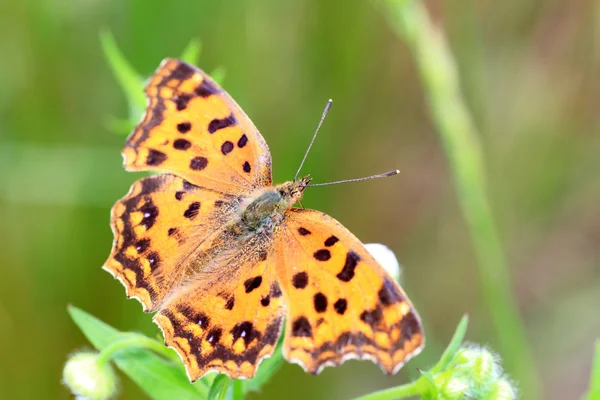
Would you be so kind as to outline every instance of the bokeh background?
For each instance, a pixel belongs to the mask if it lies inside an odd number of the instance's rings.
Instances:
[[[310,0],[287,2],[265,1],[187,2],[92,0],[72,2],[36,0],[0,3],[0,397],[7,399],[66,399],[72,396],[60,383],[61,368],[69,353],[90,345],[68,317],[65,306],[71,302],[122,330],[140,331],[153,336],[158,331],[136,301],[126,299],[123,287],[101,268],[110,249],[109,209],[141,175],[124,172],[119,151],[126,137],[111,130],[111,118],[127,118],[127,103],[107,64],[99,44],[98,31],[105,26],[113,32],[122,51],[140,73],[149,76],[165,56],[178,56],[191,38],[200,38],[204,47],[198,65],[209,72],[220,66],[226,70],[225,87],[257,124],[272,150],[275,181],[292,178],[327,99],[335,102],[304,170],[319,182],[367,175],[397,168],[403,172],[394,178],[307,190],[304,206],[319,209],[337,218],[365,242],[383,242],[394,250],[403,266],[402,282],[425,322],[428,344],[426,350],[395,377],[385,377],[373,363],[353,361],[312,378],[295,365],[286,365],[264,389],[263,398],[345,398],[405,382],[436,361],[463,312],[472,316],[467,339],[494,347],[497,343],[480,290],[477,264],[443,149],[432,123],[414,61],[404,43],[393,32],[375,1]],[[593,344],[600,332],[600,6],[591,0],[479,1],[456,0],[427,3],[433,19],[445,29],[459,68],[464,93],[482,142],[491,202],[509,262],[514,291],[534,357],[544,399],[576,399],[587,387]],[[142,392],[123,376],[122,399],[143,398]],[[520,354],[500,354],[506,360]]]

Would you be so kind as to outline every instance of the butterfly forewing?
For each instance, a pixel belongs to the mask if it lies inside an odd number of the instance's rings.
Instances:
[[[373,258],[358,239],[334,219],[318,211],[301,209],[292,209],[287,212],[281,234],[275,237],[275,253],[279,255],[277,273],[283,289],[288,310],[284,354],[288,360],[298,363],[311,373],[318,373],[324,366],[337,365],[350,358],[363,358],[375,360],[387,373],[394,373],[410,358],[417,354],[423,346],[424,339],[419,318],[410,302],[400,287]]]
[[[149,104],[142,120],[128,139],[123,150],[126,168],[130,170],[147,170],[172,172],[196,185],[227,193],[246,194],[256,188],[271,185],[271,159],[267,144],[250,120],[230,96],[225,92],[204,72],[179,60],[167,59],[161,64],[145,89]]]

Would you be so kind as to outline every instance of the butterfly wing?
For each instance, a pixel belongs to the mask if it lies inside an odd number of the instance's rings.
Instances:
[[[204,72],[179,60],[165,59],[151,79],[145,90],[149,102],[144,117],[127,140],[123,151],[125,168],[132,171],[146,170],[172,172],[196,185],[226,193],[245,194],[255,188],[271,185],[271,158],[267,144],[251,121],[230,96]]]
[[[171,289],[185,278],[186,268],[190,261],[190,256],[195,254],[200,244],[204,242],[226,221],[230,220],[236,206],[237,198],[190,184],[182,178],[169,174],[163,174],[143,178],[134,183],[126,196],[115,204],[112,210],[111,225],[115,239],[111,253],[103,268],[121,281],[126,288],[128,296],[137,298],[144,305],[144,310],[149,311],[156,309]]]
[[[214,273],[207,274],[179,292],[155,315],[154,320],[160,327],[165,338],[165,344],[177,351],[185,364],[188,376],[193,381],[211,371],[215,371],[228,374],[232,378],[252,378],[262,358],[272,354],[281,332],[284,314],[282,293],[275,279],[274,270],[267,259],[246,263],[238,263],[243,253],[226,261],[222,260],[215,264]]]
[[[424,340],[419,317],[400,286],[384,271],[355,236],[334,219],[318,211],[301,209],[290,209],[286,214],[282,229],[276,237],[275,250],[280,256],[277,266],[277,275],[283,289],[285,301],[288,306],[284,350],[284,355],[289,361],[299,363],[307,372],[318,373],[326,366],[342,364],[348,358],[370,359],[377,363],[388,373],[394,373],[408,360],[421,350]]]

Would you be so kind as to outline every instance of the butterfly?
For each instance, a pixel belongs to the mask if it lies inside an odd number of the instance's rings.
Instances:
[[[229,95],[204,72],[179,60],[165,59],[145,87],[148,100],[147,112],[127,140],[123,150],[124,166],[128,171],[159,171],[163,173],[143,178],[134,183],[127,195],[115,204],[110,215],[114,240],[111,254],[103,267],[124,285],[128,296],[138,299],[146,312],[156,312],[152,320],[162,329],[166,345],[174,349],[184,362],[189,379],[193,381],[212,370],[234,378],[252,378],[262,358],[272,355],[285,323],[283,354],[288,361],[299,364],[309,373],[318,373],[326,366],[338,365],[351,358],[373,360],[387,373],[394,373],[423,347],[424,339],[419,317],[402,289],[375,260],[356,237],[336,220],[318,211],[294,207],[311,181],[308,177],[273,186],[271,176],[271,156],[266,142],[248,117]]]

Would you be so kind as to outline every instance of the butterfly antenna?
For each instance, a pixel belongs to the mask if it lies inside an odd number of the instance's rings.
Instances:
[[[338,181],[323,183],[313,184],[309,184],[308,187],[326,186],[344,183],[356,182],[361,181],[392,176],[397,174],[401,171],[397,170],[393,170],[388,172],[380,174],[364,177]]]
[[[302,161],[294,178],[294,181],[296,181],[303,165],[312,146],[320,129],[323,122],[332,104],[332,100],[330,99],[329,99],[325,107],[315,132],[309,145],[302,160]]]

